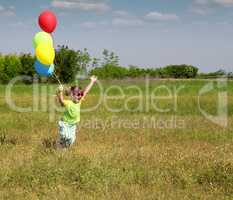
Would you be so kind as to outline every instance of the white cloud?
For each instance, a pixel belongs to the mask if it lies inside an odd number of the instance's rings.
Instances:
[[[84,22],[80,25],[82,25],[82,27],[89,29],[93,29],[97,27],[97,23],[96,22],[92,22],[86,21],[88,22]]]
[[[83,1],[79,1],[71,0],[73,1],[65,0],[53,0],[51,4],[53,6],[51,7],[62,9],[69,9],[69,10],[73,9],[77,9],[82,11],[86,11],[102,13],[111,10],[111,7],[107,4],[103,2],[97,2]]]
[[[196,14],[203,15],[207,15],[211,13],[212,13],[213,10],[207,7],[195,7],[197,6],[193,7],[189,10],[192,10],[190,11]]]
[[[189,11],[195,14],[202,15],[207,15],[213,13],[214,9],[213,4],[212,4],[214,0],[194,0],[192,5],[191,6]]]
[[[0,16],[11,17],[11,16],[15,16],[15,8],[13,6],[7,7],[3,7],[1,4],[0,6]]]
[[[194,3],[200,5],[207,5],[209,2],[209,0],[195,0]]]
[[[210,23],[206,21],[196,21],[192,22],[193,25],[197,25],[206,26]]]
[[[0,5],[0,12],[4,11],[4,7]]]
[[[218,5],[225,6],[233,6],[233,0],[194,0],[194,4],[202,6],[208,6],[216,4]]]
[[[106,26],[110,24],[109,23],[108,21],[101,21],[97,22],[91,21],[88,21],[81,23],[81,25],[83,28],[90,29],[94,29],[100,27]]]
[[[3,11],[2,15],[8,17],[15,16],[15,12],[9,10],[4,12]]]
[[[142,26],[144,24],[143,20],[135,18],[128,19],[126,18],[127,19],[121,18],[114,18],[112,21],[112,25],[114,26],[118,26],[133,27]]]
[[[214,2],[220,5],[225,6],[233,6],[233,0],[214,0]]]
[[[174,20],[178,20],[179,18],[176,14],[164,13],[162,13],[154,11],[155,12],[151,12],[146,15],[145,18],[149,20],[160,20],[165,21]]]
[[[226,21],[221,21],[223,22],[216,22],[217,25],[225,25],[223,26],[228,25],[230,24],[230,23]]]
[[[14,10],[15,10],[15,7],[14,6],[10,6],[9,9]]]
[[[109,24],[109,22],[107,21],[102,21],[98,23],[101,24],[99,25],[105,26]]]
[[[125,17],[129,16],[129,13],[127,11],[121,10],[117,10],[113,12],[113,15],[117,17]]]
[[[42,10],[46,10],[50,8],[50,3],[49,5],[43,4],[38,7]]]
[[[26,24],[20,21],[17,22],[9,24],[10,27],[19,28],[25,28],[26,26]]]
[[[213,13],[219,6],[228,7],[233,6],[233,0],[193,0],[193,3],[191,7],[190,11],[196,14],[203,15],[205,15]]]

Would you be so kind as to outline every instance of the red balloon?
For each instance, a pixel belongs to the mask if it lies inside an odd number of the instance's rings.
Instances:
[[[45,11],[41,13],[39,17],[39,24],[42,29],[46,32],[48,33],[52,33],[55,29],[57,24],[57,19],[54,13],[50,11]]]

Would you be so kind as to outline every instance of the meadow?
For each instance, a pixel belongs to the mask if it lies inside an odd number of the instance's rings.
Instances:
[[[82,113],[77,140],[74,146],[65,150],[56,149],[55,143],[58,135],[57,130],[57,125],[61,112],[53,112],[53,104],[47,103],[54,100],[57,85],[39,85],[35,111],[21,113],[11,109],[5,99],[6,86],[0,85],[0,199],[18,200],[35,199],[117,199],[147,200],[164,199],[233,199],[233,82],[229,81],[219,89],[216,81],[208,80],[151,80],[147,82],[142,79],[133,79],[131,80],[106,80],[100,82],[105,92],[101,97],[108,97],[101,101],[97,109]],[[228,127],[223,127],[208,120],[200,111],[198,104],[198,95],[202,88],[213,82],[213,89],[200,98],[201,107],[207,112],[213,115],[217,113],[217,104],[220,92],[227,92]],[[12,99],[18,107],[33,107],[33,85],[14,85],[12,92]],[[84,109],[94,106],[100,99],[100,88],[96,85],[84,101],[82,107]],[[150,100],[153,94],[160,98]],[[80,85],[84,86],[88,83],[82,80]],[[141,98],[136,97],[141,94]]]

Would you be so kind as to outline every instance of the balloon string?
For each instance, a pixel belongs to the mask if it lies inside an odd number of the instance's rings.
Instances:
[[[59,79],[55,73],[53,73],[54,76],[61,86],[62,86],[62,85]]]

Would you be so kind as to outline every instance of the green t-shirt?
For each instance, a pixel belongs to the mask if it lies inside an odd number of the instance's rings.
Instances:
[[[69,124],[75,124],[80,121],[80,111],[81,101],[78,103],[74,103],[74,102],[70,100],[66,100],[64,101],[65,111],[63,115],[63,121]]]

